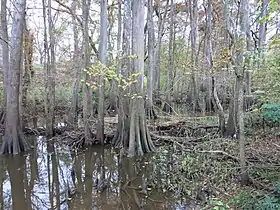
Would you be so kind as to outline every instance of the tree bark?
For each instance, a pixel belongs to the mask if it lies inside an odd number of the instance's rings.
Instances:
[[[113,115],[114,115],[117,113],[118,105],[118,81],[114,78],[113,77],[111,86],[110,103],[108,109],[109,113]],[[121,15],[122,15],[121,7],[122,3],[121,0],[118,0],[118,8],[117,21],[118,25],[117,40],[117,58],[115,59],[120,59],[121,51],[121,45],[122,27],[122,19]],[[117,75],[120,75],[121,66],[120,63],[117,67]]]
[[[267,22],[265,18],[260,24],[259,29],[259,38],[258,42],[259,50],[259,60],[258,67],[261,68],[263,67],[264,63],[264,58],[263,53],[264,55],[264,49],[266,40]],[[268,8],[269,1],[267,0],[263,0],[262,2],[260,18],[263,18],[267,16]],[[278,15],[275,16],[278,17]],[[278,26],[277,29],[278,31]]]
[[[208,87],[210,89],[210,93],[208,93],[209,95],[210,101],[208,101],[208,105],[210,109],[212,102],[212,93],[213,95],[215,104],[217,108],[219,119],[219,128],[222,136],[224,135],[225,129],[225,116],[223,108],[221,104],[217,93],[215,81],[215,77],[213,71],[213,56],[212,35],[212,13],[213,11],[212,6],[213,2],[212,0],[208,0],[207,3],[207,13],[206,34],[206,51],[205,56],[207,67],[208,67],[209,75],[212,75],[212,83],[209,76],[209,80]]]
[[[12,205],[12,209],[15,210],[28,209],[27,204],[26,197],[25,199],[24,174],[25,172],[24,167],[26,159],[26,157],[16,156],[12,156],[8,158],[7,165],[7,171],[10,178],[11,188]]]
[[[4,75],[3,80],[3,88],[4,92],[3,94],[4,98],[3,103],[3,110],[1,114],[0,124],[4,124],[5,119],[5,115],[7,100],[7,90],[6,90],[8,83],[9,63],[9,46],[8,44],[9,40],[7,26],[8,26],[7,19],[7,0],[1,0],[1,10],[0,17],[1,25],[0,23],[1,28],[0,32],[1,36],[1,38],[0,42],[2,46],[2,50],[3,74]]]
[[[165,10],[163,16],[163,18],[161,15],[159,9],[160,11],[160,5],[156,4],[155,5],[155,9],[158,16],[158,30],[157,45],[155,55],[155,77],[155,88],[157,91],[159,96],[159,92],[161,87],[161,76],[160,78],[161,70],[160,64],[161,62],[161,46],[163,34],[164,27],[164,23],[165,23],[168,10],[169,6],[169,0],[167,0],[166,3]]]
[[[55,98],[55,81],[54,77],[55,73],[55,51],[54,47],[55,43],[54,34],[53,35],[54,26],[52,18],[52,7],[51,0],[48,0],[47,11],[48,24],[49,42],[49,46],[48,48],[47,39],[47,32],[45,28],[45,51],[47,55],[47,62],[46,66],[47,74],[47,80],[46,89],[47,93],[45,107],[46,105],[45,111],[46,109],[46,136],[51,138],[54,134],[54,122],[55,118],[54,114]],[[46,12],[44,8],[43,10],[44,14],[44,21],[46,21]],[[45,0],[43,0],[43,7],[45,7]],[[46,27],[46,22],[45,25]]]
[[[70,112],[69,114],[67,123],[68,129],[73,129],[77,128],[78,124],[78,111],[79,95],[80,79],[81,75],[79,65],[79,61],[78,36],[76,16],[76,11],[77,3],[79,3],[75,0],[73,0],[72,5],[72,11],[73,13],[72,17],[73,29],[74,47],[73,58],[73,68],[75,76],[74,75],[73,94],[71,104]]]
[[[91,114],[92,102],[92,92],[91,87],[88,86],[87,83],[90,83],[90,79],[89,75],[86,71],[85,74],[83,93],[83,118],[84,124],[85,140],[85,144],[89,144],[91,139],[92,135],[91,131],[89,127],[89,118]],[[83,19],[83,66],[85,70],[87,70],[89,66],[89,39],[88,24],[89,18],[90,0],[84,0],[82,1]]]
[[[248,42],[250,42],[249,38],[248,31],[250,31],[249,16],[249,4],[248,0],[242,0],[241,3],[240,19],[240,23],[241,33],[240,40],[245,40],[245,42],[240,41],[241,45],[238,47],[241,48],[237,53],[236,60],[237,67],[235,72],[236,74],[237,86],[239,86],[236,91],[240,90],[239,91],[237,116],[239,133],[239,151],[240,155],[241,177],[241,184],[246,185],[244,184],[248,184],[249,178],[246,168],[245,147],[245,135],[244,124],[243,103],[244,99],[243,95],[244,91],[244,72],[248,70],[248,66],[244,65],[244,55],[244,50],[242,50],[242,47],[247,45],[247,50],[248,48]],[[248,55],[248,50],[247,53]]]
[[[153,97],[154,77],[154,72],[155,68],[154,61],[154,32],[153,13],[153,0],[148,0],[148,11],[147,16],[148,36],[148,83],[146,109],[146,113],[149,119],[155,119],[156,117],[155,110],[154,112],[153,105]]]
[[[128,116],[129,111],[128,90],[127,88],[122,88],[123,83],[121,82],[120,82],[118,90],[119,99],[118,120],[117,132],[114,138],[112,143],[115,147],[122,148],[127,148],[128,146],[129,132],[129,114]],[[125,77],[126,78],[128,77],[128,73],[131,67],[131,60],[129,56],[130,56],[131,52],[131,44],[132,28],[132,24],[131,17],[132,19],[131,10],[131,0],[128,0],[124,1],[124,7],[123,30],[123,46],[122,44],[123,58],[124,58],[121,63],[121,76]]]
[[[212,71],[213,65],[213,59],[212,38],[212,14],[213,10],[212,5],[212,0],[208,0],[207,3],[206,25],[205,35],[206,39],[205,50],[205,58],[206,64],[208,68],[208,72],[206,74],[208,73],[208,78],[210,78],[206,81],[208,82],[207,87],[208,85],[206,96],[206,108],[207,106],[209,112],[213,111],[212,110],[212,87],[211,76],[213,76],[213,69]]]
[[[170,3],[170,20],[169,37],[168,56],[168,63],[166,79],[166,102],[165,102],[163,110],[168,113],[170,113],[172,112],[171,103],[171,98],[172,84],[171,80],[173,71],[174,61],[173,43],[174,39],[173,40],[174,32],[174,4],[173,0],[171,0]]]
[[[25,146],[23,142],[24,141],[22,132],[20,127],[19,110],[19,97],[20,77],[21,61],[23,45],[23,28],[25,16],[26,0],[15,0],[13,4],[13,20],[11,38],[11,46],[10,63],[9,70],[7,78],[8,78],[6,90],[7,90],[7,103],[10,106],[6,106],[6,119],[4,139],[1,150],[2,154],[8,153],[9,154],[17,154],[25,150]]]
[[[99,54],[99,58],[100,62],[104,64],[104,66],[106,66],[108,38],[108,33],[107,29],[108,25],[108,17],[107,12],[108,4],[107,0],[101,0],[101,5],[100,22],[101,26],[100,31],[100,35]],[[99,140],[101,144],[104,144],[104,89],[105,85],[104,78],[104,69],[102,69],[101,68],[99,77],[98,94],[98,105],[97,134],[97,140]]]
[[[134,0],[132,6],[132,54],[137,56],[133,61],[133,67],[131,70],[132,75],[133,74],[141,72],[137,79],[137,83],[132,85],[131,90],[130,110],[130,116],[129,123],[130,127],[129,134],[129,139],[128,156],[142,155],[144,153],[154,151],[155,147],[152,141],[148,130],[144,113],[145,113],[144,104],[143,92],[144,80],[144,8],[145,0]]]
[[[27,125],[28,121],[27,117],[26,119],[27,107],[28,107],[27,100],[27,94],[29,86],[30,86],[31,80],[34,74],[32,63],[33,61],[33,54],[34,38],[34,34],[29,28],[28,30],[27,26],[25,22],[24,35],[24,68],[22,76],[22,106],[22,118],[23,118],[22,122],[22,126],[23,128]]]
[[[194,112],[199,111],[200,109],[199,102],[199,98],[197,86],[195,70],[197,65],[197,57],[196,59],[197,51],[196,47],[197,29],[198,4],[197,0],[189,0],[189,4],[188,6],[190,17],[190,24],[191,32],[190,30],[191,49],[191,67],[192,71],[191,75],[192,87],[192,107]]]

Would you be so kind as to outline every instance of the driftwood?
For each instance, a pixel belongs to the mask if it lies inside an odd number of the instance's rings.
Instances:
[[[200,129],[205,129],[207,131],[209,129],[217,129],[220,127],[217,125],[201,125],[193,127],[186,125],[185,126],[186,122],[179,121],[179,122],[168,123],[156,126],[156,130],[160,131],[169,130],[173,128],[177,128],[177,129],[181,127],[184,127],[186,129],[192,130],[192,131]]]
[[[168,142],[175,142],[173,141],[179,142],[183,142],[187,140],[187,137],[178,137],[168,136],[164,136],[158,135],[153,132],[150,132],[150,134],[153,140],[160,140],[158,139]]]

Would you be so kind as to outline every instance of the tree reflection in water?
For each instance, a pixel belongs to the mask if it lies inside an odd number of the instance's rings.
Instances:
[[[171,196],[163,192],[160,186],[157,186],[155,190],[149,191],[147,182],[156,179],[155,183],[162,183],[165,175],[160,176],[160,170],[168,170],[169,166],[163,162],[160,168],[153,164],[147,164],[151,158],[147,156],[136,159],[121,157],[109,147],[94,146],[84,151],[80,151],[70,150],[52,143],[47,143],[43,136],[36,139],[30,139],[32,145],[34,149],[29,153],[25,155],[21,155],[1,157],[0,162],[0,195],[1,209],[25,210],[34,209],[49,209],[53,210],[74,209],[80,210],[99,209],[186,209],[183,205],[178,204]]]

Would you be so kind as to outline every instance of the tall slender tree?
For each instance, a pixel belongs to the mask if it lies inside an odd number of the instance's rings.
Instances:
[[[136,83],[131,84],[128,95],[127,91],[125,95],[121,94],[119,113],[118,129],[113,142],[115,146],[121,147],[128,150],[128,156],[142,155],[144,153],[154,151],[155,147],[151,139],[147,126],[145,114],[144,101],[144,31],[144,8],[145,0],[134,0],[132,4],[130,0],[124,0],[124,22],[123,45],[123,52],[124,54],[122,75],[126,77],[136,75]],[[131,63],[131,53],[135,56]],[[126,98],[129,94],[130,98]],[[131,46],[131,40],[132,42],[132,49]],[[132,14],[131,11],[131,6],[132,8]]]
[[[190,16],[190,30],[191,52],[191,68],[192,74],[191,72],[192,92],[192,105],[193,111],[197,111],[200,110],[199,103],[199,99],[198,90],[197,86],[196,75],[195,71],[197,66],[197,40],[197,34],[198,14],[198,1],[196,0],[189,0],[188,5],[188,9]]]
[[[108,16],[107,12],[108,4],[107,0],[101,0],[100,24],[100,33],[99,54],[99,58],[100,62],[104,64],[105,67],[106,63],[107,55],[108,35],[108,30],[107,32],[108,24]],[[102,67],[100,70],[99,80],[98,91],[98,113],[97,134],[97,138],[103,145],[104,141],[104,89],[105,85],[104,78],[104,70]]]
[[[132,85],[131,89],[130,110],[130,116],[129,120],[130,122],[129,137],[129,141],[128,156],[135,156],[136,154],[141,155],[146,152],[150,152],[155,150],[155,146],[154,146],[147,128],[146,119],[144,115],[145,112],[144,107],[143,88],[144,90],[144,16],[145,8],[144,10],[145,0],[134,0],[132,4],[132,54],[137,57],[133,60],[133,66],[131,69],[131,74],[139,74],[137,78],[137,83]]]
[[[45,66],[47,78],[46,85],[46,100],[45,104],[46,124],[46,136],[51,138],[54,134],[54,122],[55,118],[54,114],[55,98],[55,80],[54,76],[55,72],[55,48],[54,27],[52,13],[52,4],[51,0],[48,0],[46,5],[46,0],[43,0],[43,13],[45,30],[44,33],[44,40],[45,62]],[[46,11],[45,6],[46,8],[47,6],[47,14]],[[49,35],[49,39],[48,39],[47,34]],[[48,42],[49,40],[49,45],[48,47]],[[48,33],[47,31],[48,28]]]
[[[129,114],[128,116],[129,110],[128,89],[123,88],[123,84],[120,80],[118,91],[119,97],[118,120],[117,132],[112,142],[115,147],[126,148],[128,147],[129,129]],[[132,32],[131,9],[131,0],[125,0],[124,3],[123,29],[123,34],[122,55],[124,58],[121,63],[121,70],[119,73],[124,77],[128,78],[128,73],[131,67],[131,61],[130,57],[131,51],[131,38]],[[119,9],[121,8],[119,5]],[[120,33],[120,31],[117,32]],[[119,28],[120,30],[120,25]]]
[[[164,24],[166,20],[168,10],[169,6],[169,0],[167,0],[166,3],[164,13],[162,17],[160,10],[161,4],[160,2],[162,1],[156,1],[155,4],[154,8],[158,17],[158,27],[157,42],[155,56],[155,80],[154,78],[155,84],[155,90],[159,93],[161,86],[161,81],[160,83],[161,77],[161,66],[160,68],[161,60],[161,50],[162,40],[164,28]]]
[[[115,114],[117,113],[118,105],[118,81],[114,78],[113,77],[111,84],[110,102],[109,106],[107,110],[108,110],[110,114]],[[117,25],[118,29],[117,34],[117,60],[120,59],[121,53],[121,46],[122,28],[122,0],[118,0],[117,3]],[[120,73],[121,65],[120,63],[118,64],[116,72],[118,76]]]
[[[12,15],[13,19],[11,37],[11,43],[10,60],[9,71],[4,71],[8,73],[6,86],[7,102],[10,106],[6,106],[6,118],[4,139],[1,150],[2,154],[8,153],[9,154],[17,154],[24,151],[26,147],[25,148],[23,136],[20,125],[19,108],[19,96],[20,78],[21,62],[23,46],[23,29],[25,17],[26,0],[15,0],[12,5]]]
[[[153,96],[154,80],[154,76],[155,76],[154,72],[155,68],[154,57],[154,38],[155,40],[154,31],[153,12],[154,11],[153,6],[153,0],[148,0],[148,8],[147,17],[148,37],[148,80],[147,99],[146,105],[147,111],[147,115],[150,119],[154,119],[156,116],[155,112],[153,108]]]
[[[6,90],[8,78],[7,78],[9,70],[9,48],[8,41],[9,43],[8,34],[7,25],[8,27],[7,18],[7,0],[1,0],[1,5],[0,22],[1,20],[0,26],[1,28],[0,33],[1,37],[0,42],[2,46],[2,53],[3,59],[2,57],[3,67],[3,71],[4,75],[3,82],[4,88],[3,86],[4,92],[3,111],[0,123],[4,123],[5,116],[5,112],[7,101],[6,94],[7,90]]]
[[[225,129],[225,116],[224,111],[219,99],[216,86],[215,77],[213,70],[213,47],[212,42],[213,36],[212,38],[213,28],[213,9],[212,4],[213,6],[213,2],[212,0],[208,0],[207,2],[206,31],[206,40],[205,49],[206,47],[205,57],[206,63],[209,71],[209,75],[213,76],[211,77],[213,78],[209,77],[209,83],[210,83],[208,88],[210,91],[209,95],[210,101],[208,105],[210,109],[210,106],[212,97],[211,95],[213,94],[214,101],[217,108],[217,110],[219,117],[219,127],[221,135],[224,135]]]
[[[267,25],[267,21],[265,17],[267,16],[268,8],[269,1],[268,0],[264,0],[262,1],[261,12],[260,17],[263,19],[260,24],[259,27],[259,37],[258,41],[259,51],[259,59],[260,57],[259,63],[259,67],[260,69],[263,65],[263,53],[266,39]],[[278,17],[278,15],[275,16]],[[278,28],[277,29],[278,31]]]
[[[236,77],[236,91],[239,91],[237,104],[238,104],[237,116],[239,136],[239,145],[241,173],[241,184],[247,184],[249,179],[248,174],[246,169],[245,146],[245,141],[244,118],[243,110],[244,92],[244,79],[245,73],[248,69],[248,59],[244,61],[244,56],[247,56],[249,52],[247,51],[249,42],[250,42],[248,35],[248,29],[250,29],[249,18],[249,0],[242,0],[240,6],[240,26],[241,32],[239,36],[240,41],[240,45],[237,52],[236,59],[236,67],[235,71]]]
[[[169,36],[168,55],[168,65],[166,79],[166,101],[164,107],[164,111],[168,112],[168,113],[172,112],[171,103],[171,99],[172,83],[171,81],[173,72],[173,68],[174,64],[173,65],[174,59],[173,45],[174,39],[174,4],[173,0],[171,0],[170,3],[170,19]]]
[[[92,135],[91,131],[89,127],[89,118],[91,114],[92,110],[92,92],[91,87],[87,86],[90,82],[90,78],[89,74],[85,71],[84,78],[83,99],[83,120],[84,124],[85,142],[87,144],[90,142]],[[84,0],[82,1],[83,25],[83,67],[86,71],[88,69],[90,63],[89,46],[89,33],[88,28],[89,16],[89,12],[91,0]]]
[[[69,129],[72,129],[77,127],[78,119],[78,111],[79,93],[80,79],[81,75],[79,65],[79,53],[78,34],[77,26],[76,13],[76,9],[78,2],[75,0],[73,0],[71,7],[73,13],[72,17],[73,31],[74,47],[73,58],[73,68],[75,76],[74,75],[73,94],[71,104],[70,112],[68,116],[68,118],[67,125]]]

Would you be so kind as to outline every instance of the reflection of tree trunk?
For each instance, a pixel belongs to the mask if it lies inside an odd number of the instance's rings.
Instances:
[[[51,165],[50,161],[50,157],[51,147],[50,149],[48,144],[47,147],[47,149],[49,154],[47,156],[47,163],[48,179],[48,187],[49,197],[50,205],[50,209],[54,209],[53,194],[51,188],[52,188],[51,185],[52,187],[51,182],[51,174],[50,163]]]
[[[28,207],[28,209],[32,209],[32,200],[31,200],[33,188],[34,188],[35,180],[37,176],[38,172],[37,160],[36,147],[34,148],[34,152],[30,153],[29,159],[30,161],[30,180],[28,184],[28,181],[25,182],[26,186],[26,199]],[[25,177],[26,175],[26,179],[28,179],[27,174],[26,172]]]
[[[60,187],[58,171],[59,161],[58,163],[57,157],[55,151],[54,151],[52,155],[52,175],[53,173],[52,178],[53,178],[52,182],[53,186],[52,190],[55,187],[56,206],[56,209],[60,209]]]
[[[85,209],[91,209],[92,207],[92,191],[93,185],[92,174],[93,170],[92,163],[92,154],[93,154],[91,149],[88,149],[85,154],[85,178],[84,182],[85,186],[85,195],[84,199]]]
[[[127,177],[127,182],[131,182],[135,180],[136,176],[135,168],[133,159],[129,158],[130,159],[125,158],[127,159],[123,159],[122,166],[122,171],[124,172],[123,177]],[[141,209],[141,205],[136,190],[131,188],[131,189],[124,188],[124,193],[125,197],[129,195],[130,201],[129,199],[127,205],[132,209]],[[128,183],[124,182],[122,182],[126,184]],[[131,183],[127,184],[130,185]]]
[[[83,156],[80,155],[76,156],[74,162],[74,166],[75,174],[77,182],[76,187],[77,188],[76,191],[77,191],[79,195],[77,195],[82,197],[78,197],[75,201],[75,203],[77,206],[81,206],[81,202],[83,199],[84,192],[84,188],[82,178],[82,167],[81,160],[82,162],[82,157]]]
[[[60,192],[59,183],[58,168],[58,164],[55,151],[54,145],[50,143],[48,143],[47,146],[48,155],[47,160],[48,175],[49,191],[49,197],[51,205],[51,208],[54,208],[54,199],[56,199],[56,208],[59,209],[60,207]],[[51,158],[50,160],[50,156],[51,154]],[[54,193],[54,189],[55,187],[55,191]],[[51,167],[50,165],[51,163]],[[51,178],[52,176],[52,180]]]
[[[5,172],[7,171],[5,171],[3,159],[1,159],[0,162],[0,209],[4,209],[4,204],[3,189],[3,183],[5,180]]]
[[[13,210],[19,210],[28,209],[27,206],[25,195],[24,184],[24,172],[25,172],[23,167],[25,164],[25,156],[19,156],[15,155],[17,156],[9,156],[7,160],[7,168],[10,179],[11,187],[12,200],[12,204]]]

